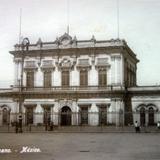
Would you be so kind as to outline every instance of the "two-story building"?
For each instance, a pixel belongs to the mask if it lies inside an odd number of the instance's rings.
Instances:
[[[14,84],[11,89],[0,89],[0,125],[4,125],[18,120],[20,114],[22,117],[23,124],[31,124],[35,125],[40,124],[44,124],[52,122],[56,125],[115,125],[132,124],[133,120],[137,120],[143,124],[153,124],[160,120],[158,113],[160,106],[160,88],[152,87],[138,87],[136,81],[137,64],[139,61],[136,56],[136,54],[132,51],[124,40],[116,39],[97,41],[94,36],[89,40],[78,40],[76,37],[72,37],[66,33],[52,42],[43,42],[40,38],[36,43],[32,44],[30,43],[28,38],[25,38],[21,44],[16,44],[14,50],[9,52],[13,55],[15,71]]]

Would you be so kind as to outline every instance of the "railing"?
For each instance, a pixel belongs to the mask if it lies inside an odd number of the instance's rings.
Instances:
[[[41,87],[35,86],[37,87],[23,87],[23,91],[43,91],[41,92],[45,91],[43,92],[50,91],[117,91],[115,90],[120,91],[126,89],[122,86],[64,86],[48,87],[50,88],[45,87]]]
[[[12,91],[12,88],[0,88],[0,93],[2,93]]]
[[[29,50],[41,50],[50,49],[67,48],[78,48],[95,47],[104,47],[117,46],[121,46],[125,45],[125,42],[122,40],[112,40],[100,41],[96,41],[96,43],[94,43],[94,42],[90,40],[86,41],[87,40],[80,40],[82,41],[77,41],[75,46],[74,42],[73,44],[69,44],[66,46],[57,44],[56,41],[52,42],[48,42],[42,43],[42,45],[41,46],[37,44],[31,44],[27,47],[29,47]],[[21,51],[22,47],[22,46],[17,44],[16,46],[15,44],[15,51]]]

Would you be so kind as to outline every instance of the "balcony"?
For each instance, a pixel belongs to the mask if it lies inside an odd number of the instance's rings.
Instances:
[[[82,91],[94,92],[103,91],[121,91],[125,89],[124,87],[120,86],[84,86],[86,87],[80,86],[59,86],[46,88],[42,87],[35,86],[37,87],[30,88],[26,87],[23,87],[23,91],[26,92],[66,92],[64,91],[68,92],[72,92],[77,91],[75,92]]]

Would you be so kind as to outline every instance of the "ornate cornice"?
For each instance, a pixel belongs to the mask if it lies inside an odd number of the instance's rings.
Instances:
[[[42,72],[49,71],[50,72],[55,70],[55,67],[53,66],[42,66],[41,69]]]
[[[24,70],[26,72],[34,72],[38,70],[38,67],[25,67]]]
[[[49,108],[54,107],[54,104],[41,104],[41,106],[45,109]]]
[[[34,108],[38,105],[36,104],[24,104],[24,107],[27,108]]]
[[[88,70],[88,72],[91,68],[91,65],[78,65],[76,66],[77,70]]]
[[[99,107],[99,108],[104,107],[109,108],[110,106],[110,104],[103,103],[99,103],[95,105]]]
[[[109,64],[103,65],[99,65],[101,64],[97,65],[96,64],[95,69],[100,70],[105,70],[110,68],[110,65]]]
[[[84,104],[78,104],[78,105],[81,109],[83,107],[90,108],[92,104],[85,104],[85,101]]]

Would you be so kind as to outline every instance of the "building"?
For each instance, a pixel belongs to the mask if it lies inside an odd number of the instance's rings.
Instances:
[[[116,39],[97,41],[94,36],[89,40],[79,40],[75,37],[73,37],[66,33],[52,42],[42,42],[41,38],[35,44],[31,44],[28,38],[25,38],[21,44],[15,44],[15,50],[9,52],[13,55],[15,70],[14,85],[8,89],[0,89],[0,125],[4,125],[21,120],[24,125],[33,124],[31,125],[48,124],[53,121],[55,125],[90,125],[94,126],[101,125],[117,125],[115,126],[133,124],[133,121],[137,120],[143,125],[152,125],[156,123],[160,120],[159,114],[160,106],[160,86],[150,86],[146,87],[142,86],[137,86],[136,79],[136,73],[138,60],[135,53],[132,51],[124,40]]]

